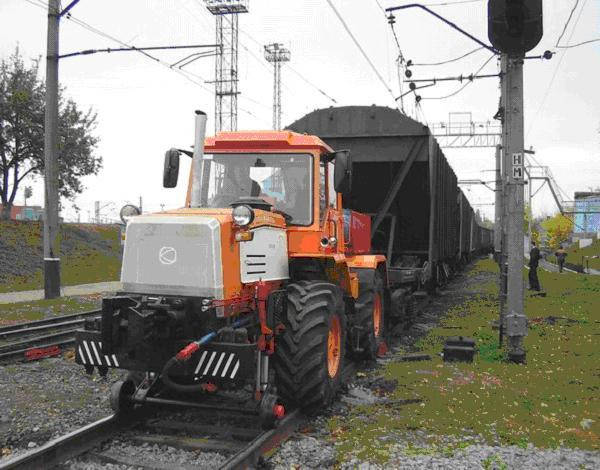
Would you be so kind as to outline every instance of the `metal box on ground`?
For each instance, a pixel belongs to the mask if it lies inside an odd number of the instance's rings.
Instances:
[[[448,337],[445,343],[443,351],[443,357],[445,362],[472,362],[476,350],[475,345],[475,339],[461,336],[457,336],[455,337]]]

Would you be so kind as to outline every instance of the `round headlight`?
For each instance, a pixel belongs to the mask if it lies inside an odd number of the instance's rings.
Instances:
[[[135,216],[140,215],[141,212],[139,208],[133,205],[129,204],[123,206],[120,211],[120,217],[123,224],[127,224],[127,223],[131,217]]]
[[[239,226],[244,226],[248,225],[252,222],[254,218],[254,214],[253,210],[249,207],[245,205],[239,205],[234,208],[232,214],[234,223]]]

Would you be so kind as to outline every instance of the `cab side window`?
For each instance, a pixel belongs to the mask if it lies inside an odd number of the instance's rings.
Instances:
[[[337,193],[335,192],[334,181],[334,162],[328,162],[328,202],[328,207],[336,208],[337,204]]]
[[[326,213],[327,204],[327,200],[328,200],[326,191],[327,189],[326,180],[327,182],[326,175],[326,163],[322,161],[320,165],[320,180],[319,199],[320,219],[322,223]]]

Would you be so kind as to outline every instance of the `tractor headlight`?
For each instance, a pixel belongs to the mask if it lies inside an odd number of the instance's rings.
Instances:
[[[246,226],[250,224],[254,219],[254,211],[249,207],[245,205],[239,205],[234,208],[232,214],[234,223],[239,226]]]

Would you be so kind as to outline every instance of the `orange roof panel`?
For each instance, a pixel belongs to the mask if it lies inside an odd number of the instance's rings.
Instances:
[[[327,152],[334,151],[318,137],[289,131],[236,131],[232,132],[220,132],[215,136],[205,138],[205,152],[256,150],[262,149],[271,151],[276,150],[321,150]]]

